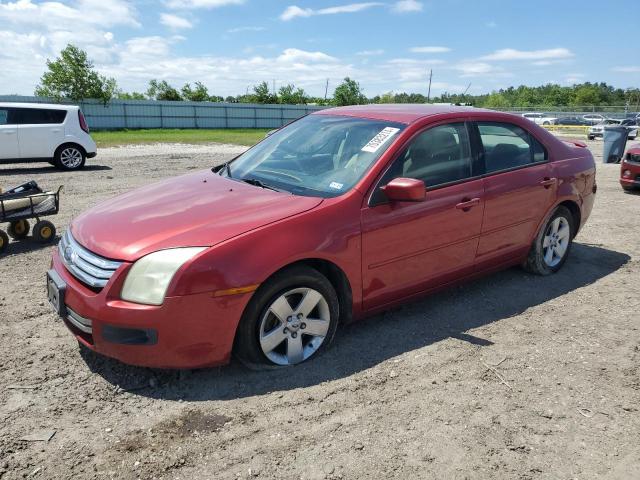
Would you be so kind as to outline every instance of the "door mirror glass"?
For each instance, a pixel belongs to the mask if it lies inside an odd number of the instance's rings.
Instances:
[[[426,187],[424,181],[410,178],[395,178],[386,185],[380,188],[382,190],[390,201],[398,201],[413,202],[424,201],[426,196]]]

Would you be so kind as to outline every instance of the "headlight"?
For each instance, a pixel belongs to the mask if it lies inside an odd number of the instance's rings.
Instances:
[[[138,260],[130,269],[125,280],[121,293],[121,299],[136,303],[158,305],[162,304],[168,287],[176,271],[186,262],[207,248],[204,247],[192,247],[190,248],[180,248],[164,250],[152,253]]]

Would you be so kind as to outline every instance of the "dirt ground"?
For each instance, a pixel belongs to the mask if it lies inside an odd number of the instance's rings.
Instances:
[[[324,479],[436,478],[459,479],[545,479],[640,478],[640,239],[640,195],[623,193],[617,182],[619,166],[598,164],[598,197],[592,217],[580,235],[562,272],[550,277],[535,277],[514,268],[433,296],[339,330],[334,346],[322,357],[295,368],[252,373],[236,363],[222,368],[190,372],[159,371],[130,367],[82,350],[47,304],[43,281],[51,252],[29,240],[14,244],[0,262],[0,471],[1,480],[24,478],[82,479],[87,478],[230,479],[243,478]],[[0,165],[0,185],[8,187],[33,178],[46,188],[65,184],[61,214],[53,219],[62,232],[74,216],[100,200],[161,178],[219,163],[241,151],[243,147],[161,145],[103,149],[85,171],[68,174],[40,165]],[[602,142],[590,142],[594,152],[600,153]]]

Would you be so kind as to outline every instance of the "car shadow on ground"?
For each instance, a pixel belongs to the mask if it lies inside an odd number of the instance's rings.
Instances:
[[[317,359],[293,368],[250,371],[235,361],[229,366],[185,372],[156,370],[127,366],[117,361],[96,355],[81,347],[81,352],[90,369],[114,385],[136,394],[154,398],[195,401],[241,398],[272,392],[306,387],[349,376],[367,369],[398,355],[428,346],[448,338],[455,338],[483,348],[494,343],[489,339],[483,339],[464,332],[498,321],[504,321],[528,309],[595,282],[621,268],[630,258],[627,254],[591,245],[575,243],[570,257],[562,270],[554,275],[543,277],[529,274],[518,268],[513,268],[430,296],[360,322],[339,329],[333,346]]]
[[[69,172],[61,170],[52,165],[48,166],[29,167],[25,166],[13,167],[6,167],[0,168],[0,175],[23,175],[55,173],[78,173],[96,171],[112,170],[112,167],[105,165],[87,165],[79,170]]]

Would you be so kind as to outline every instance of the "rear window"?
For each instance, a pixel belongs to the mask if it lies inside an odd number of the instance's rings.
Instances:
[[[29,108],[20,108],[15,110],[17,123],[20,124],[60,124],[64,122],[67,112],[66,110],[47,109]]]
[[[8,110],[6,109],[0,109],[0,125],[4,125],[8,124]]]

